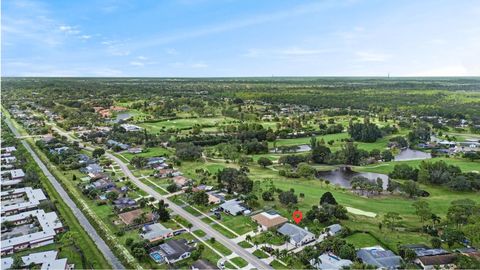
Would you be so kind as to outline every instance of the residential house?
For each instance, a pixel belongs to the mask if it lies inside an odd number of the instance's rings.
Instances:
[[[21,257],[23,264],[27,269],[29,265],[34,265],[33,269],[50,270],[48,269],[61,270],[74,270],[74,264],[68,264],[67,260],[66,258],[60,259],[57,258],[58,254],[58,251],[51,250],[49,251],[33,253]],[[0,268],[5,270],[10,269],[14,261],[13,257],[1,258],[1,266]]]
[[[121,143],[117,141],[113,140],[109,139],[111,140],[107,140],[106,144],[108,145],[106,146],[112,147],[116,146],[120,148],[122,150],[126,150],[130,147],[129,146],[128,144]]]
[[[17,185],[18,184],[24,180],[25,174],[23,170],[21,169],[12,169],[14,170],[9,170],[3,171],[2,169],[1,176],[1,185],[3,188]]]
[[[176,240],[170,240],[166,242],[163,244],[159,245],[159,250],[165,261],[166,262],[170,264],[174,263],[187,258],[190,257],[191,253],[194,249],[193,247],[189,246],[187,240],[183,239],[180,239]]]
[[[157,223],[153,223],[155,224],[150,224],[142,226],[142,233],[140,234],[142,238],[147,240],[150,242],[155,242],[161,240],[167,239],[173,237],[173,230],[167,228],[162,225],[163,224]]]
[[[180,188],[185,186],[190,183],[190,180],[187,178],[183,176],[179,175],[180,176],[176,176],[172,178],[173,182],[177,185],[176,186]]]
[[[1,217],[1,223],[8,221],[14,224],[14,228],[7,229],[4,225],[2,228],[1,255],[9,254],[21,250],[29,248],[34,248],[54,243],[54,238],[56,234],[62,232],[64,228],[57,215],[54,211],[47,213],[43,210],[39,209],[13,215]],[[39,231],[33,231],[31,225],[38,221]],[[26,232],[25,228],[29,228]]]
[[[457,255],[458,254],[453,254],[449,253],[449,254],[434,255],[418,257],[415,261],[415,263],[422,267],[422,269],[426,270],[441,269],[456,269],[455,263]]]
[[[93,163],[94,164],[90,164],[85,167],[84,167],[79,170],[83,173],[89,174],[93,174],[102,173],[104,171],[103,169],[99,164]]]
[[[35,209],[39,206],[41,201],[43,201],[47,199],[45,195],[41,189],[33,189],[30,187],[25,187],[1,192],[1,215],[6,216],[11,215],[30,210]]]
[[[277,228],[284,224],[288,221],[288,219],[280,215],[276,212],[272,210],[264,212],[263,212],[256,215],[252,216],[252,220],[258,224],[262,229],[264,231],[275,228]]]
[[[379,246],[375,246],[373,247],[369,247],[363,248],[357,251],[357,257],[365,264],[374,266],[378,268],[387,269],[398,269],[401,265],[402,260],[400,256],[395,255],[392,251],[385,249]]]
[[[176,171],[172,169],[159,169],[155,175],[155,176],[159,178],[164,178],[171,177],[173,176],[172,174]]]
[[[11,153],[16,151],[16,147],[14,146],[6,146],[8,147],[1,148],[1,152],[2,154],[7,153]]]
[[[334,236],[338,235],[341,231],[342,230],[342,226],[339,224],[333,224],[331,225],[326,227],[325,229],[325,233],[330,234],[328,235]]]
[[[153,168],[157,167],[156,166],[156,165],[165,163],[166,159],[162,157],[152,157],[147,159],[147,166]]]
[[[126,225],[128,226],[133,225],[135,220],[140,217],[144,213],[142,209],[137,209],[135,210],[134,210],[126,212],[119,214],[119,217],[122,222]],[[146,213],[145,215],[146,223],[150,222],[152,221],[154,217],[152,213]]]
[[[123,197],[113,201],[114,207],[118,209],[123,209],[136,207],[137,205],[136,201],[133,199],[127,197]]]
[[[94,188],[95,189],[104,191],[115,187],[116,186],[113,182],[106,178],[102,178],[98,180],[97,180],[86,187],[90,188]]]
[[[136,131],[140,131],[143,129],[140,127],[135,125],[129,124],[122,124],[120,125],[125,131],[129,132]]]
[[[237,199],[234,199],[227,201],[220,205],[219,208],[226,213],[235,216],[241,214],[249,214],[250,212],[250,210],[242,204],[242,202],[235,200]]]
[[[291,223],[286,223],[280,227],[280,228],[276,231],[282,235],[290,237],[289,238],[289,242],[294,245],[298,247],[306,244],[316,240],[316,239],[315,235],[307,230],[295,225]]]
[[[322,270],[337,270],[344,269],[349,267],[354,263],[350,260],[342,259],[334,254],[330,252],[326,253],[324,253],[319,256],[317,260],[311,260],[310,262],[311,266],[315,269]]]
[[[137,154],[142,153],[143,149],[140,147],[132,147],[128,149],[128,152],[132,154]]]

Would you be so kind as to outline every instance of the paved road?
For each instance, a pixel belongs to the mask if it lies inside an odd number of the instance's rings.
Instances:
[[[114,269],[125,269],[125,268],[117,257],[113,253],[103,239],[99,236],[94,228],[85,216],[69,196],[68,194],[54,176],[50,172],[43,162],[40,159],[27,142],[21,139],[23,145],[31,155],[40,168],[59,194],[60,195],[76,217],[81,225],[93,240],[104,256]],[[12,131],[17,138],[22,136],[10,121],[10,119],[6,119],[6,123]]]
[[[159,200],[164,200],[174,212],[181,216],[198,228],[202,230],[208,235],[214,238],[219,242],[245,260],[257,269],[273,269],[271,266],[265,263],[238,245],[232,240],[226,237],[202,221],[197,217],[189,213],[179,206],[169,200],[164,196],[161,195],[149,186],[142,182],[135,176],[132,173],[124,162],[115,156],[109,153],[105,153],[106,156],[117,163],[125,174],[127,176],[140,188],[153,197]]]

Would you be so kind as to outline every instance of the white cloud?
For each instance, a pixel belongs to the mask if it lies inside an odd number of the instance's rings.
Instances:
[[[70,26],[66,25],[60,25],[58,29],[62,32],[66,34],[72,35],[76,35],[80,33],[80,32],[77,28],[77,27]]]
[[[83,40],[87,40],[92,38],[92,36],[90,35],[81,35],[79,38]]]
[[[132,61],[131,60],[130,65],[134,66],[143,67],[145,64],[142,62],[136,61]]]

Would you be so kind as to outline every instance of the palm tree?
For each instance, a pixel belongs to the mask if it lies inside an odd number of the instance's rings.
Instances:
[[[246,235],[245,240],[249,242],[253,241],[252,240],[252,239],[251,235]]]

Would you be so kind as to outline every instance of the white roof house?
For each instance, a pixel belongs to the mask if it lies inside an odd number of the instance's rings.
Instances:
[[[35,265],[40,265],[41,270],[53,269],[60,270],[71,269],[75,266],[67,264],[67,259],[57,259],[58,251],[51,250],[49,251],[34,253],[21,257],[24,265],[27,266],[33,263]],[[12,266],[13,262],[13,257],[1,258],[1,269],[8,269]]]
[[[227,201],[222,204],[219,206],[224,212],[235,216],[241,214],[246,213],[247,215],[250,211],[245,207],[241,205],[241,202],[236,200],[237,199],[233,199],[228,201]]]
[[[333,236],[334,236],[340,233],[342,229],[342,226],[339,224],[333,224],[331,225],[326,227],[325,230],[328,233]]]
[[[1,148],[1,152],[4,153],[10,153],[16,151],[16,147],[14,146],[11,146],[7,147]]]
[[[161,224],[160,223],[156,223],[154,224],[146,225],[142,228],[142,232],[141,237],[152,242],[154,242],[160,240],[169,238],[173,236],[173,230],[169,229],[165,227]]]
[[[134,131],[140,131],[143,129],[140,127],[135,125],[129,124],[121,124],[121,127],[127,131],[127,132]]]
[[[54,243],[54,236],[59,232],[63,230],[63,226],[55,212],[44,213],[46,211],[39,209],[41,210],[34,210],[14,215],[1,217],[1,223],[8,221],[13,222],[16,226],[32,224],[31,216],[39,223],[40,231],[29,233],[29,232],[17,234],[13,234],[10,239],[3,232],[3,237],[1,243],[1,254],[3,255],[28,248],[32,248]]]
[[[43,201],[47,199],[45,195],[41,189],[33,189],[30,187],[25,187],[1,192],[1,205],[2,203],[1,211],[1,215],[10,215],[19,212],[33,209],[37,208],[41,201]]]
[[[281,234],[289,237],[289,239],[290,243],[296,246],[300,246],[316,240],[316,238],[314,234],[300,227],[290,223],[286,223],[277,230],[277,232]]]
[[[13,169],[15,170],[11,170],[3,171],[1,173],[1,185],[4,186],[10,186],[15,185],[23,181],[23,179],[25,176],[25,174],[22,169]]]
[[[317,258],[320,260],[311,260],[310,262],[311,266],[315,268],[315,269],[324,270],[336,270],[343,269],[353,264],[354,263],[350,260],[342,259],[334,254],[332,253],[324,253]]]

